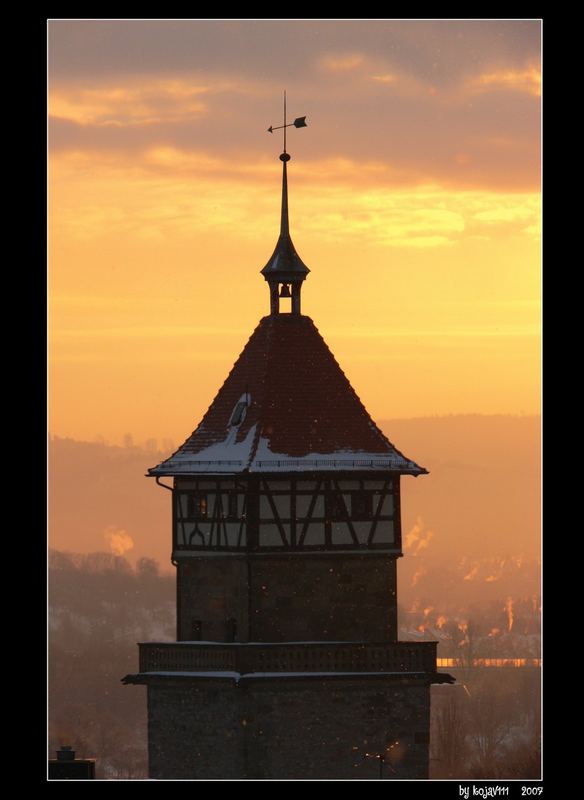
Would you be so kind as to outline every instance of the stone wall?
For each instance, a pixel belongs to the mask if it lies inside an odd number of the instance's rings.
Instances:
[[[395,774],[385,765],[384,778],[428,778],[429,688],[423,679],[382,676],[293,677],[284,675],[275,678],[249,675],[238,679],[228,677],[213,679],[181,677],[149,679],[149,727],[150,775],[154,778],[378,778],[379,761],[362,759],[365,753],[379,753],[395,742],[390,758]]]
[[[243,742],[241,734],[241,714],[238,701],[239,694],[233,681],[224,681],[219,679],[190,681],[172,679],[156,682],[148,686],[148,729],[149,773],[152,778],[198,778],[207,777],[238,778],[244,773]]]
[[[246,557],[219,557],[188,558],[179,560],[177,571],[177,640],[188,641],[194,638],[192,625],[198,620],[201,624],[201,639],[211,641],[228,641],[228,620],[233,618],[236,622],[238,640],[245,640],[248,629],[248,570]]]
[[[201,639],[214,641],[228,641],[228,619],[236,621],[238,641],[397,641],[396,558],[385,554],[322,554],[309,557],[272,555],[252,556],[219,556],[181,559],[177,565],[178,641],[187,641],[193,638],[193,621],[201,620]]]
[[[264,557],[254,560],[252,567],[252,612],[251,637],[253,641],[290,641],[307,640],[330,641],[395,641],[397,637],[397,616],[395,559],[386,555],[368,555],[324,554],[317,557],[288,559],[280,557]]]

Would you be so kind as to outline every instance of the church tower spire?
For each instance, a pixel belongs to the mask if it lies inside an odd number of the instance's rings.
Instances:
[[[290,237],[288,203],[287,163],[291,158],[286,149],[286,133],[287,127],[293,126],[297,128],[306,127],[306,117],[298,117],[291,123],[286,123],[286,94],[284,91],[284,121],[282,126],[270,127],[267,132],[272,132],[279,129],[283,129],[283,151],[279,157],[283,164],[280,234],[272,256],[261,271],[270,288],[270,315],[276,315],[280,313],[279,304],[280,297],[292,297],[291,313],[299,315],[301,312],[301,285],[310,271],[297,253]]]

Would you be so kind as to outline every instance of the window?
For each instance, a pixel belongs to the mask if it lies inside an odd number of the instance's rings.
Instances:
[[[193,620],[192,625],[192,641],[201,641],[202,635],[202,620]]]
[[[230,618],[226,620],[226,642],[234,642],[238,641],[237,628],[237,622],[234,618]]]
[[[232,426],[236,426],[240,425],[245,417],[247,407],[247,403],[244,401],[239,401],[236,405],[231,417],[229,425]]]
[[[206,519],[208,507],[207,502],[207,494],[194,493],[189,495],[189,517],[197,519]]]
[[[228,494],[228,518],[233,519],[237,519],[239,515],[238,514],[238,496],[237,492],[232,490]]]
[[[371,493],[364,491],[356,491],[351,493],[351,515],[353,519],[370,519],[372,514],[372,498]]]
[[[342,520],[346,519],[346,512],[342,494],[332,490],[327,497],[327,516],[329,520]]]

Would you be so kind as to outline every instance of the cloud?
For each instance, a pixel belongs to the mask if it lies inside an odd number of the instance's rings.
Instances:
[[[433,531],[429,530],[424,530],[424,524],[421,517],[417,517],[414,525],[406,535],[404,541],[404,549],[411,555],[418,555],[422,550],[427,549],[434,535]],[[421,574],[413,576],[417,579],[412,584],[414,586]]]
[[[479,562],[474,562],[471,566],[470,570],[463,576],[463,581],[471,581],[475,579],[478,573],[480,566]]]
[[[500,223],[520,221],[531,219],[536,209],[525,204],[507,205],[501,204],[484,211],[478,212],[472,216],[476,220],[487,223]]]
[[[505,90],[527,94],[537,97],[541,97],[541,71],[539,67],[531,65],[522,69],[504,68],[485,72],[468,80],[467,85],[471,90],[478,91]]]
[[[187,119],[197,118],[207,113],[207,106],[200,98],[210,90],[186,78],[159,79],[107,85],[57,87],[50,94],[49,113],[54,118],[72,122],[82,126],[92,125],[100,127],[133,127],[163,123],[168,124]]]
[[[308,117],[308,130],[291,134],[294,177],[303,173],[315,180],[315,169],[331,184],[346,176],[356,183],[371,181],[388,185],[434,183],[449,186],[522,190],[539,187],[539,112],[526,97],[519,103],[506,102],[514,108],[495,108],[496,97],[484,92],[470,115],[463,94],[456,94],[456,102],[431,93],[430,85],[410,86],[402,75],[385,84],[366,75],[351,76],[342,98],[321,102],[314,99],[297,106]],[[105,88],[102,93],[97,87],[90,93],[71,89],[55,91],[51,104],[49,139],[51,158],[59,154],[84,155],[95,164],[108,156],[126,170],[149,159],[151,168],[200,169],[203,158],[211,166],[222,163],[227,173],[247,172],[255,179],[274,173],[274,160],[281,146],[280,138],[265,133],[269,124],[279,122],[281,111],[254,94],[255,88],[238,87],[223,95],[214,87],[189,99],[169,94],[159,101],[145,88],[118,95]]]
[[[392,97],[407,97],[411,98],[437,94],[436,89],[432,82],[423,77],[416,75],[415,71],[397,67],[383,55],[341,54],[334,55],[328,54],[317,61],[321,71],[328,74],[332,79],[336,78],[336,85],[347,100],[353,92],[361,96],[362,101],[370,94],[372,85],[377,92],[391,88]]]
[[[202,69],[214,71],[225,70],[256,77],[274,76],[280,85],[311,73],[319,57],[329,56],[335,59],[363,56],[380,60],[390,56],[398,70],[421,75],[430,73],[448,82],[467,72],[470,65],[482,73],[493,63],[519,65],[534,59],[539,55],[541,23],[536,20],[360,20],[75,20],[54,20],[49,22],[50,68],[52,76],[69,79],[73,75],[85,78],[89,76],[134,75],[140,70],[146,73],[191,72]]]
[[[365,61],[364,56],[359,54],[341,54],[335,55],[331,54],[325,56],[320,59],[320,67],[326,71],[334,73],[339,72],[348,72],[353,71],[363,65]]]
[[[119,556],[123,555],[128,551],[134,548],[134,541],[126,531],[122,529],[117,529],[115,525],[110,525],[105,530],[103,534],[104,538],[108,544],[112,553]]]
[[[272,162],[245,160],[234,164],[231,159],[205,153],[158,147],[135,153],[133,166],[106,154],[64,154],[54,158],[51,173],[52,211],[58,209],[58,225],[71,241],[98,241],[113,235],[163,242],[191,241],[205,232],[217,233],[228,228],[231,235],[247,241],[271,240],[278,208],[279,173]],[[417,186],[398,185],[403,176],[393,175],[394,187],[386,186],[391,169],[375,162],[359,164],[348,159],[293,163],[292,219],[295,232],[319,243],[344,241],[388,247],[419,249],[443,248],[466,239],[486,241],[501,233],[538,236],[540,219],[540,202],[537,194],[478,191],[460,191],[437,185]]]
[[[260,163],[263,154],[279,153],[280,137],[266,134],[267,127],[281,120],[281,90],[287,85],[289,114],[307,114],[309,130],[300,134],[292,130],[293,155],[313,167],[332,166],[328,180],[334,182],[343,161],[353,167],[356,182],[376,168],[379,183],[424,183],[519,190],[539,186],[539,104],[533,100],[541,78],[535,51],[539,43],[538,26],[519,23],[297,22],[251,22],[247,23],[138,21],[57,23],[50,24],[50,153],[109,153],[130,165],[147,151],[160,168],[191,168],[190,160],[202,157],[226,159],[235,172]],[[281,64],[295,64],[293,77],[282,85],[278,70]]]
[[[384,84],[395,83],[398,77],[395,74],[385,73],[384,74],[372,75],[370,77],[371,80],[379,82]]]

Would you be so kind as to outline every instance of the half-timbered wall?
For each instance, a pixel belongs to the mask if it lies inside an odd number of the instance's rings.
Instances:
[[[401,538],[399,504],[399,477],[389,475],[373,477],[316,474],[312,476],[247,476],[240,479],[176,479],[173,501],[174,529],[173,551],[218,551],[339,550],[356,549],[401,551]]]

